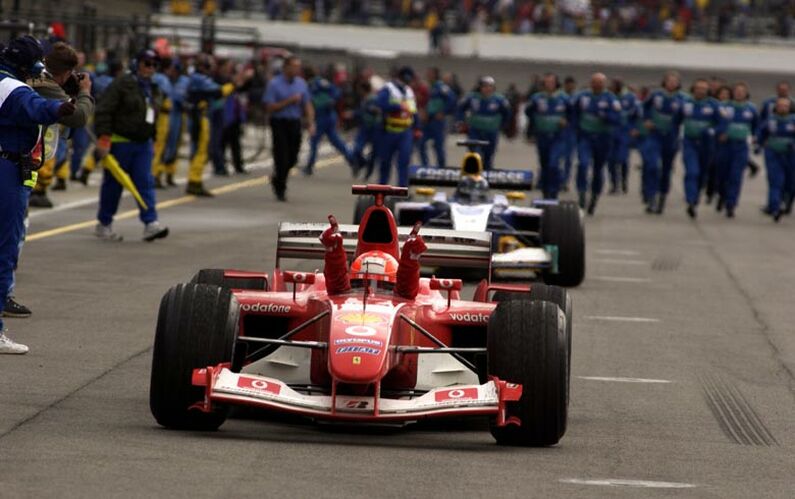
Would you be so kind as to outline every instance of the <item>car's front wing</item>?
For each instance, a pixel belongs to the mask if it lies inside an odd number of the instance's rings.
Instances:
[[[522,391],[521,385],[509,383],[493,377],[483,385],[459,385],[433,389],[415,398],[392,399],[375,396],[358,396],[336,395],[333,389],[331,395],[320,394],[316,395],[299,393],[277,379],[244,373],[235,373],[229,370],[226,364],[193,371],[193,385],[205,387],[205,400],[193,406],[195,410],[210,411],[214,404],[244,405],[292,413],[319,419],[359,422],[407,422],[425,418],[494,415],[498,425],[522,424],[514,418],[506,418],[505,406],[507,402],[519,401]]]

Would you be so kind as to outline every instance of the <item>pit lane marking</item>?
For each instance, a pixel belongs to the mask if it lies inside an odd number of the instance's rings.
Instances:
[[[597,263],[607,264],[626,265],[644,266],[650,265],[650,262],[641,260],[621,259],[599,258],[591,260]]]
[[[651,282],[651,279],[647,278],[623,277],[613,276],[593,276],[587,278],[590,280],[609,282],[632,283],[647,283]]]
[[[635,378],[629,377],[611,377],[589,376],[577,376],[577,378],[585,380],[594,381],[614,382],[631,383],[642,383],[661,384],[665,384],[674,383],[671,380],[657,379]]]
[[[97,223],[95,219],[81,222],[34,233],[28,234],[25,239],[26,243],[77,231],[93,227]],[[214,194],[219,195],[251,187],[267,185],[270,181],[269,175],[230,184],[209,190]],[[160,210],[193,202],[197,200],[197,196],[190,195],[186,195],[181,197],[157,203],[156,208]],[[137,217],[139,213],[139,209],[133,209],[118,214],[114,217],[115,221],[128,219]],[[316,164],[316,168],[320,169],[341,161],[342,160],[336,157],[319,160]],[[290,174],[297,175],[300,171],[295,169]]]
[[[611,316],[584,316],[584,319],[602,321],[626,322],[643,323],[656,323],[660,322],[660,319],[653,318],[639,317]]]
[[[600,254],[608,255],[629,256],[637,256],[641,254],[639,251],[631,250],[611,249],[608,248],[604,249],[599,249],[595,250],[595,253]]]
[[[676,482],[655,481],[620,479],[588,479],[567,478],[558,480],[562,483],[580,485],[591,485],[617,487],[649,488],[670,489],[685,489],[698,487],[696,484]]]

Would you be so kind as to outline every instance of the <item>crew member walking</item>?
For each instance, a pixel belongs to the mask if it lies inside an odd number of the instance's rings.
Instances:
[[[272,135],[274,167],[270,183],[278,201],[286,201],[287,180],[290,169],[296,165],[302,137],[301,124],[302,116],[310,136],[315,134],[314,110],[306,81],[298,75],[301,73],[301,60],[295,56],[290,56],[285,60],[281,74],[275,75],[268,84],[263,98],[266,108],[266,112],[270,114],[270,124]]]
[[[157,109],[161,107],[162,94],[151,80],[158,62],[157,54],[152,50],[143,50],[137,55],[133,72],[117,77],[97,104],[95,123],[97,136],[96,154],[102,159],[110,153],[117,159],[122,169],[127,173],[146,204],[146,208],[139,206],[139,218],[144,225],[143,240],[149,242],[166,237],[170,230],[159,223],[155,207],[156,203],[153,177],[151,171]],[[112,221],[118,209],[123,187],[106,168],[103,175],[95,235],[102,240],[121,241],[123,237],[113,230]]]
[[[308,66],[305,70],[305,75],[309,80],[308,86],[315,114],[315,131],[310,138],[310,147],[308,161],[303,173],[308,176],[314,174],[314,167],[320,142],[325,135],[329,141],[343,156],[349,164],[353,165],[350,151],[345,142],[337,132],[338,118],[336,107],[337,103],[341,97],[341,90],[326,78],[319,76],[314,76],[314,71]]]
[[[377,102],[384,118],[383,130],[379,134],[377,150],[380,158],[380,172],[379,183],[387,185],[390,181],[393,156],[397,155],[398,186],[408,186],[408,167],[411,157],[414,140],[421,132],[418,127],[417,108],[414,93],[410,85],[414,78],[414,71],[409,67],[402,67],[393,77],[379,92],[377,96]]]
[[[438,167],[446,167],[446,156],[445,143],[447,123],[447,117],[455,111],[456,103],[456,97],[451,88],[441,80],[441,75],[439,69],[434,67],[428,70],[428,81],[431,82],[430,96],[425,110],[423,122],[423,133],[420,143],[420,156],[422,165],[427,167],[430,163],[427,148],[428,142],[433,141],[433,146],[436,157],[436,163]]]
[[[549,73],[543,77],[543,90],[531,96],[525,108],[525,113],[528,119],[528,135],[535,135],[540,168],[539,173],[539,184],[545,198],[552,199],[557,198],[563,176],[562,163],[565,155],[566,139],[564,132],[568,125],[567,118],[569,111],[569,98],[558,89],[559,85],[556,75]]]
[[[773,114],[760,126],[758,143],[764,147],[765,163],[767,169],[768,183],[768,202],[763,211],[778,222],[782,214],[791,212],[793,204],[793,193],[795,193],[795,115],[791,113],[791,100],[787,97],[779,97],[776,103]],[[782,203],[786,194],[790,194],[783,208]]]
[[[696,208],[698,204],[701,188],[708,183],[708,169],[711,163],[714,149],[714,139],[721,122],[717,100],[708,96],[708,81],[704,79],[697,79],[692,86],[691,95],[684,98],[682,102],[683,144],[683,161],[685,169],[684,186],[686,198],[688,215],[692,218],[697,218]]]
[[[743,177],[749,158],[749,139],[756,136],[759,122],[757,109],[753,103],[749,102],[749,89],[745,83],[737,83],[733,90],[733,100],[730,105],[721,107],[722,118],[725,122],[724,131],[719,137],[719,141],[727,144],[727,152],[724,165],[727,169],[719,174],[720,185],[723,189],[719,191],[720,198],[718,202],[719,208],[724,204],[727,218],[733,218],[742,187]]]
[[[465,119],[468,130],[468,138],[486,141],[488,144],[480,148],[484,169],[488,170],[492,168],[498,142],[499,134],[505,124],[509,123],[511,116],[511,110],[510,105],[506,98],[499,94],[495,93],[496,86],[494,78],[490,76],[484,76],[479,80],[478,91],[470,93],[458,106],[457,121],[461,124]],[[463,129],[463,124],[458,126]]]

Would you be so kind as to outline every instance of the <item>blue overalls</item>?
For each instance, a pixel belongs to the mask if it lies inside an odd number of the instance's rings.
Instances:
[[[43,99],[32,89],[17,78],[10,68],[0,65],[0,331],[3,331],[2,312],[8,295],[13,283],[14,270],[18,262],[20,244],[25,233],[24,222],[29,192],[35,184],[35,179],[26,182],[23,178],[16,156],[31,153],[40,141],[43,134],[39,125],[50,125],[57,121],[60,101]]]
[[[717,169],[717,181],[718,191],[725,204],[727,210],[732,211],[737,206],[742,186],[744,172],[749,160],[749,148],[748,141],[750,137],[756,136],[759,122],[757,109],[754,104],[747,102],[732,102],[720,106],[721,116],[723,121],[722,130],[727,140],[718,143],[715,162]]]
[[[781,211],[784,195],[792,195],[795,191],[795,115],[791,114],[784,116],[774,114],[759,127],[758,143],[764,147],[765,163],[767,171],[768,185],[768,198],[767,209],[769,213],[775,214]]]
[[[321,77],[317,77],[309,82],[309,91],[315,111],[315,133],[310,139],[310,147],[309,156],[305,172],[312,173],[320,141],[324,136],[328,137],[329,141],[345,158],[348,163],[352,164],[351,154],[346,144],[337,131],[337,113],[335,107],[341,96],[340,90],[326,79]]]
[[[484,170],[490,170],[493,165],[493,158],[497,148],[499,133],[504,123],[508,123],[512,116],[510,104],[502,95],[496,93],[486,97],[478,92],[472,92],[459,104],[457,114],[457,121],[463,121],[465,117],[468,127],[468,137],[471,139],[487,141],[488,145],[481,147],[479,151],[482,157]]]
[[[567,189],[570,180],[573,160],[577,146],[577,131],[575,126],[570,121],[563,130],[564,149],[563,158],[564,163],[563,172],[563,177],[561,181],[561,186],[563,189]],[[563,94],[567,100],[567,104],[570,108],[573,96],[564,92]]]
[[[539,179],[539,185],[546,198],[556,199],[561,186],[563,175],[561,162],[564,158],[566,147],[566,138],[564,134],[567,127],[566,120],[569,114],[569,100],[563,92],[558,91],[553,93],[539,92],[531,96],[525,108],[525,113],[535,136],[540,168]]]
[[[378,134],[382,125],[381,110],[378,106],[375,95],[370,95],[365,99],[357,113],[359,124],[359,128],[355,137],[353,150],[351,154],[352,160],[356,165],[356,168],[360,169],[366,166],[365,178],[369,178],[372,174],[374,168],[375,158],[377,156],[376,145],[378,141],[377,133]],[[370,152],[366,158],[364,156],[364,149],[369,143],[371,147]]]
[[[178,150],[183,128],[183,119],[188,91],[189,79],[188,75],[180,75],[175,82],[172,83],[172,94],[171,92],[172,105],[169,117],[169,127],[166,145],[164,149],[162,162],[168,166],[176,162]]]
[[[631,132],[636,126],[639,114],[639,102],[635,94],[625,89],[618,97],[621,105],[620,120],[620,124],[614,128],[610,157],[608,165],[612,189],[613,191],[617,191],[620,185],[626,192],[626,187],[628,182],[630,145],[632,141]]]
[[[655,126],[649,132],[646,147],[648,161],[643,164],[648,169],[644,173],[643,198],[648,202],[653,202],[658,194],[666,196],[669,192],[674,159],[679,148],[679,132],[681,121],[681,105],[682,95],[679,91],[671,93],[664,90],[657,90],[651,94],[643,104],[643,111],[644,119],[652,122]]]
[[[713,158],[715,136],[721,124],[718,102],[710,96],[697,100],[690,96],[683,99],[681,108],[683,133],[683,160],[685,171],[684,186],[687,205],[698,205],[701,188],[707,183],[708,169]]]
[[[384,117],[383,124],[383,130],[378,134],[377,149],[380,159],[380,171],[379,184],[388,184],[390,180],[392,160],[397,152],[398,186],[408,186],[408,168],[413,148],[413,142],[414,128],[417,124],[416,114],[417,110],[415,97],[412,89],[402,83],[390,81],[377,93],[377,103]]]
[[[595,95],[590,89],[578,94],[574,99],[572,105],[572,117],[578,131],[578,155],[577,188],[581,196],[588,191],[588,170],[592,167],[591,192],[594,197],[598,197],[602,192],[604,180],[604,167],[610,155],[613,134],[613,128],[619,124],[620,120],[621,105],[616,96],[607,90]]]
[[[438,167],[446,167],[446,156],[445,141],[448,116],[455,112],[456,102],[456,96],[447,84],[439,80],[432,85],[426,110],[427,114],[427,120],[423,127],[423,133],[419,148],[422,167],[430,164],[427,149],[427,142],[433,141]]]

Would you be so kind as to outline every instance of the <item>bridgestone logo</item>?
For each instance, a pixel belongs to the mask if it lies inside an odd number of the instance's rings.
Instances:
[[[245,304],[241,305],[241,310],[245,312],[273,313],[281,313],[285,314],[291,312],[291,306],[285,305],[281,305],[270,303],[255,303],[253,304]]]
[[[489,319],[489,315],[477,313],[451,313],[450,316],[451,319],[458,322],[483,323],[487,323]]]

